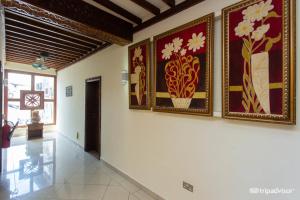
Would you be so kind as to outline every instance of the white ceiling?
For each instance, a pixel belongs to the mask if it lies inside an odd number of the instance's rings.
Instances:
[[[151,12],[148,11],[136,4],[129,0],[111,0],[112,2],[121,7],[140,18],[144,21],[142,22],[146,21],[154,16]],[[125,20],[129,22],[131,22],[131,21],[110,10],[103,6],[92,0],[82,0],[100,9],[116,16]],[[148,0],[148,1],[160,9],[161,11],[162,12],[168,9],[170,7],[161,0]],[[176,5],[184,1],[185,0],[176,0]]]

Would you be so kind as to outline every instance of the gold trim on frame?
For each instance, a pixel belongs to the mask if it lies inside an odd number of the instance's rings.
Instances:
[[[193,95],[193,99],[206,99],[207,97],[207,93],[205,92],[195,92],[194,97]],[[156,97],[161,98],[171,98],[170,94],[167,92],[156,92]]]
[[[128,87],[129,105],[129,109],[135,109],[146,110],[150,110],[151,108],[151,78],[150,73],[151,75],[150,60],[150,50],[151,46],[150,39],[146,39],[146,40],[141,41],[128,47]],[[133,92],[131,90],[131,59],[130,54],[130,50],[142,45],[146,45],[146,69],[147,70],[146,75],[146,106],[131,105],[131,96]]]
[[[232,92],[239,92],[243,91],[243,86],[241,85],[238,85],[234,86],[229,86],[229,91]],[[283,84],[281,83],[270,83],[269,86],[270,89],[281,89],[283,88]]]
[[[154,37],[153,42],[154,77],[153,82],[153,93],[152,97],[153,107],[153,111],[160,112],[178,113],[183,114],[197,115],[206,116],[213,116],[213,62],[214,56],[213,58],[214,46],[214,13],[209,14],[190,22],[165,32]],[[202,98],[205,94],[206,103],[205,101],[206,107],[205,109],[186,109],[178,108],[164,107],[160,107],[156,106],[156,97],[162,93],[156,93],[156,74],[157,70],[156,49],[156,41],[161,38],[165,37],[179,31],[189,28],[198,24],[202,23],[207,22],[207,36],[206,40],[208,45],[206,47],[207,56],[206,57],[206,92],[202,93],[197,93],[195,94],[197,98]]]
[[[283,53],[283,83],[270,84],[270,87],[279,87],[283,88],[283,115],[267,114],[246,113],[240,112],[229,112],[229,91],[232,89],[239,89],[229,86],[229,44],[228,37],[229,21],[228,17],[230,12],[235,11],[250,5],[260,2],[262,0],[245,0],[227,7],[222,10],[222,59],[223,70],[222,79],[222,114],[223,118],[230,119],[253,121],[273,123],[277,123],[295,125],[296,123],[296,59],[296,0],[283,0],[283,17],[282,21],[283,27],[282,33],[283,37],[282,41]]]

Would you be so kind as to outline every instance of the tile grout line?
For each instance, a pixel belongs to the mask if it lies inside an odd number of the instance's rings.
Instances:
[[[120,175],[128,181],[132,183],[140,188],[139,192],[141,190],[147,194],[152,198],[156,200],[165,200],[165,199],[161,197],[157,194],[153,192],[143,185],[141,184],[137,181],[115,167],[109,163],[107,162],[102,158],[101,159],[101,160],[105,165],[111,169],[116,173]],[[136,193],[139,191],[135,192]]]
[[[100,199],[103,200],[104,200],[105,196],[110,185],[112,181],[112,178],[107,186],[102,198]]]

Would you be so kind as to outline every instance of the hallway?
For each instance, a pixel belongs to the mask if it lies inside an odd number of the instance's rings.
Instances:
[[[25,137],[14,138],[12,142],[12,147],[3,151],[3,173],[1,177],[0,196],[1,200],[11,199],[42,200],[76,199],[87,200],[154,200],[138,187],[106,165],[89,154],[85,153],[83,149],[62,136],[53,134],[46,134],[43,140],[38,140],[26,141]]]

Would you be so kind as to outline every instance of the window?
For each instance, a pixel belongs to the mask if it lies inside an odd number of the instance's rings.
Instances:
[[[26,121],[30,119],[31,112],[28,110],[20,110],[20,90],[44,91],[44,96],[45,100],[44,109],[40,111],[41,121],[45,124],[55,124],[55,119],[56,113],[55,109],[56,101],[56,76],[44,75],[16,71],[6,70],[5,76],[8,81],[8,85],[5,89],[5,114],[7,117],[8,121],[16,122],[18,119],[20,125],[26,125]]]

